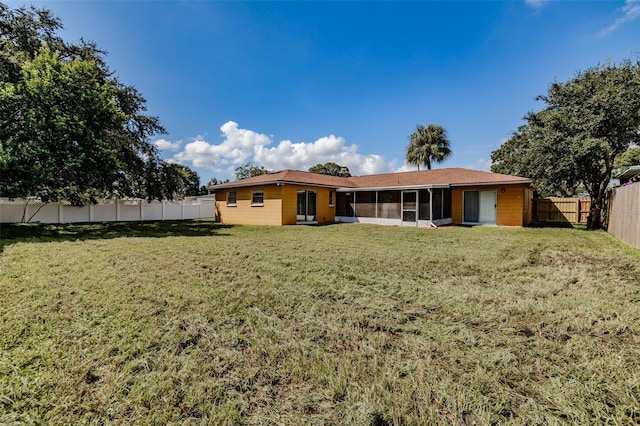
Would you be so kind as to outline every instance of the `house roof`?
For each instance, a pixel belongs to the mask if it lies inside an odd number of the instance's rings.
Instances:
[[[631,178],[640,173],[640,165],[634,165],[636,166],[631,166],[622,171],[615,176],[614,177],[614,178],[619,179],[627,179]]]
[[[338,188],[345,190],[395,188],[428,187],[471,186],[503,184],[519,184],[532,183],[531,179],[495,173],[459,168],[446,168],[444,169],[380,174],[345,178],[307,172],[294,170],[287,170],[221,184],[210,187],[212,190],[241,187],[282,183],[291,183]]]
[[[508,175],[461,168],[446,168],[430,170],[381,174],[364,176],[352,177],[351,180],[357,188],[398,188],[440,186],[471,186],[501,184],[513,184],[532,183],[531,179],[524,178]]]
[[[287,169],[279,172],[262,175],[216,185],[209,187],[213,190],[229,188],[263,185],[282,183],[288,183],[307,184],[317,186],[334,187],[332,188],[345,187],[354,187],[349,178],[345,178],[308,172]]]

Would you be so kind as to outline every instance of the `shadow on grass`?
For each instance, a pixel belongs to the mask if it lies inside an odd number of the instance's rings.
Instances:
[[[168,221],[146,222],[113,222],[82,224],[0,224],[0,252],[2,252],[5,246],[19,242],[41,242],[90,240],[135,237],[160,238],[174,236],[186,236],[190,237],[203,236],[226,236],[230,235],[219,231],[233,226],[225,225],[209,221]]]
[[[533,222],[526,226],[532,228],[576,228],[578,227],[569,222]]]
[[[585,223],[579,223],[557,222],[535,222],[526,226],[532,228],[568,228],[583,231],[593,231],[593,229],[588,228]]]

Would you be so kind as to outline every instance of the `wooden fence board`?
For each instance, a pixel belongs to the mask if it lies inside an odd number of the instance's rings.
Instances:
[[[640,248],[640,182],[627,186],[618,187],[613,190],[609,204],[610,207],[607,231],[617,238],[637,248]]]
[[[589,213],[591,202],[589,198],[570,198],[550,197],[548,198],[538,198],[534,200],[535,206],[534,210],[535,214],[535,220],[539,222],[555,222],[578,223],[586,223]]]

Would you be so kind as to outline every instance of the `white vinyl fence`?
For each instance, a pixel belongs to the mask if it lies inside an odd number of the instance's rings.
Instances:
[[[76,207],[62,203],[53,203],[45,204],[35,200],[15,199],[0,198],[0,223],[16,223],[25,221],[53,224],[104,222],[151,221],[176,220],[186,220],[202,218],[214,218],[215,212],[215,200],[211,197],[206,198],[191,198],[180,201],[154,201],[150,203],[145,200],[104,200],[97,204]]]

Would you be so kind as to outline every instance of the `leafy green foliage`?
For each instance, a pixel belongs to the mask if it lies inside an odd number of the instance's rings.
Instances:
[[[216,178],[217,177],[212,177],[207,184],[207,186],[212,186],[224,183],[229,182],[229,179],[224,179],[224,180]]]
[[[328,162],[324,164],[318,164],[309,168],[309,172],[313,173],[329,175],[341,177],[351,177],[351,174],[347,166],[341,166],[334,162]]]
[[[531,178],[535,179],[535,186],[538,193],[543,196],[556,196],[565,197],[575,195],[580,182],[577,176],[573,161],[567,150],[568,146],[553,138],[544,138],[538,128],[527,125],[522,126],[497,150],[491,154],[492,164],[491,168],[492,172]]]
[[[201,194],[200,179],[197,172],[184,165],[173,163],[163,163],[163,177],[165,196],[167,198],[183,198],[186,196],[196,196]]]
[[[265,169],[263,165],[258,166],[252,162],[248,162],[239,166],[235,170],[235,176],[236,180],[244,179],[257,176],[263,175],[269,173],[269,171]]]
[[[0,195],[12,197],[38,196],[43,202],[67,200],[76,205],[92,202],[98,197],[119,196],[158,198],[165,196],[163,164],[155,147],[148,141],[151,136],[164,131],[157,118],[144,115],[146,101],[135,88],[121,84],[106,66],[101,53],[94,45],[82,42],[78,45],[66,44],[55,32],[63,26],[49,11],[33,8],[12,10],[0,3],[0,176]]]
[[[629,149],[620,155],[615,159],[614,166],[615,169],[621,169],[629,167],[634,166],[640,165],[640,148],[634,147]]]
[[[442,162],[452,154],[450,147],[450,142],[443,127],[435,124],[430,124],[427,126],[420,124],[410,136],[410,143],[407,148],[406,157],[407,164],[415,165],[419,168],[421,164],[425,164],[428,170],[431,170],[432,162]]]
[[[492,170],[496,172],[508,172],[535,179],[538,191],[545,195],[572,195],[578,187],[585,187],[592,199],[592,207],[589,219],[589,228],[599,227],[606,192],[617,157],[640,142],[640,61],[627,60],[618,65],[610,64],[593,67],[577,73],[575,77],[565,83],[553,83],[546,96],[537,97],[547,105],[541,111],[529,113],[526,117],[527,125],[522,127],[499,149],[492,153]]]
[[[65,44],[60,37],[56,36],[56,31],[62,28],[61,21],[45,9],[38,9],[32,6],[29,10],[23,7],[13,10],[4,4],[0,2],[0,81],[16,83],[21,79],[21,68],[24,63],[34,58],[44,44],[52,50],[60,52],[70,53],[70,47]]]
[[[1,192],[11,196],[38,195],[45,201],[61,199],[68,199],[74,204],[82,204],[87,198],[108,192],[117,177],[113,172],[119,168],[118,152],[109,142],[106,130],[124,125],[124,117],[109,104],[115,93],[111,85],[96,78],[99,72],[95,63],[76,59],[70,62],[64,62],[46,47],[22,68],[23,78],[17,84],[5,83],[0,84],[0,123],[4,158],[2,176]]]

